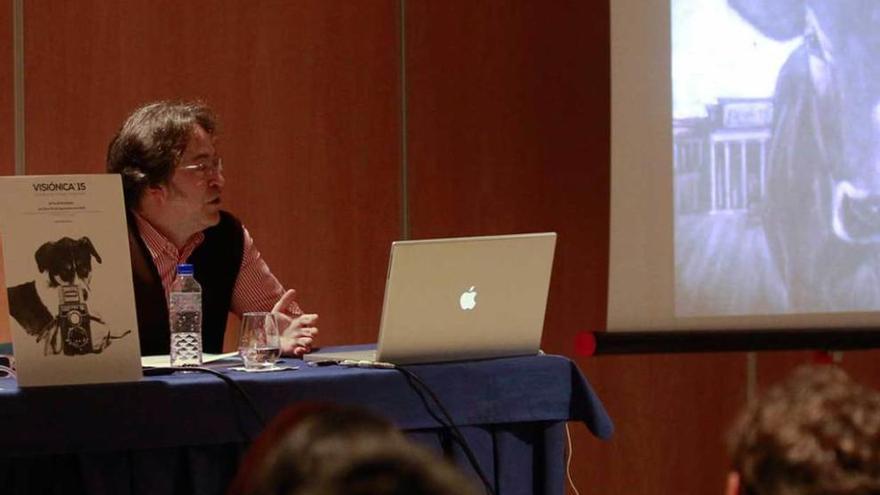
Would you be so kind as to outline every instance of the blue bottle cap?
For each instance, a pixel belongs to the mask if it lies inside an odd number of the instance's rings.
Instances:
[[[177,267],[177,274],[180,275],[191,275],[194,273],[193,266],[194,265],[190,264],[185,263],[183,264],[178,264]]]

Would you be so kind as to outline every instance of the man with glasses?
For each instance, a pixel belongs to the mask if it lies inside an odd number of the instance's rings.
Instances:
[[[137,109],[129,116],[108,147],[107,172],[121,174],[127,212],[141,350],[143,355],[168,354],[170,341],[167,297],[178,263],[192,263],[203,292],[203,349],[209,353],[221,353],[228,312],[273,311],[280,315],[282,326],[282,354],[301,355],[309,351],[315,334],[317,314],[303,314],[295,300],[293,290],[285,291],[263,261],[248,232],[234,215],[220,209],[224,182],[222,161],[215,147],[216,118],[210,108],[197,103],[155,102]]]

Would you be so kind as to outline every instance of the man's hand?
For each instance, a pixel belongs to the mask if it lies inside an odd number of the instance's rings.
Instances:
[[[318,329],[315,325],[318,318],[318,314],[304,314],[294,317],[290,316],[285,310],[294,301],[295,291],[291,289],[284,294],[275,305],[272,311],[276,316],[280,331],[281,355],[286,356],[300,356],[311,351],[311,347]]]

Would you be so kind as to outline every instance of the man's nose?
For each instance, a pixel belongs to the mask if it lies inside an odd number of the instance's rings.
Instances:
[[[225,178],[222,171],[217,170],[216,172],[212,174],[210,178],[208,183],[210,186],[223,187],[225,184]]]

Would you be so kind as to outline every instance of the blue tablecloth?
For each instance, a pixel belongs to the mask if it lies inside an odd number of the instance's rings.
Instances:
[[[254,413],[230,386],[215,376],[192,373],[147,377],[136,383],[20,389],[12,378],[0,379],[0,493],[221,494],[233,474],[240,455],[261,427]],[[433,389],[462,430],[484,469],[502,493],[563,493],[564,421],[582,420],[598,438],[608,438],[614,429],[610,418],[577,367],[567,358],[556,356],[535,356],[407,367]],[[225,370],[252,398],[262,416],[269,418],[293,402],[319,400],[362,405],[386,416],[420,442],[439,446],[442,430],[402,373],[394,370],[307,366],[296,359],[285,364],[301,366],[297,371],[251,374]]]

